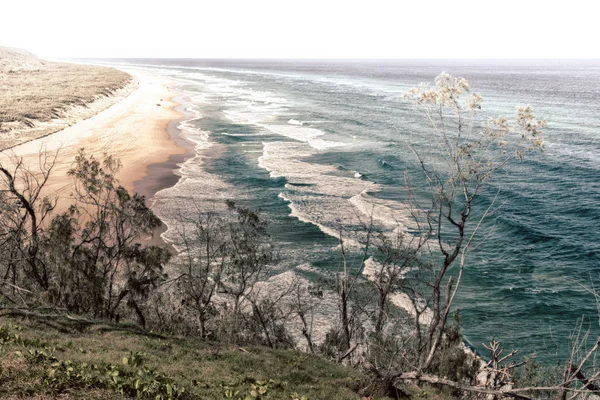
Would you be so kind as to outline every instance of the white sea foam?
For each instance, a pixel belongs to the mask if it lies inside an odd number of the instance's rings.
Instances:
[[[255,125],[276,134],[306,143],[315,149],[324,150],[342,146],[344,143],[328,140],[322,137],[326,134],[318,129],[303,126],[304,122],[293,118],[289,119],[287,126],[276,122],[279,116],[289,114],[288,108],[290,104],[287,99],[267,91],[260,91],[249,88],[242,82],[211,76],[204,73],[193,73],[193,77],[203,84],[204,92],[201,101],[210,102],[212,97],[218,98],[228,106],[223,111],[226,118],[237,124]],[[317,123],[323,121],[311,121]]]
[[[394,230],[399,226],[400,214],[392,205],[372,197],[367,193],[378,191],[378,185],[361,178],[362,174],[357,171],[342,171],[331,165],[311,163],[306,159],[321,151],[345,145],[344,143],[328,140],[324,131],[306,126],[304,122],[296,118],[290,118],[286,124],[276,123],[278,116],[288,114],[289,101],[270,92],[254,90],[247,87],[244,82],[212,76],[204,72],[185,73],[187,83],[201,87],[202,93],[190,90],[188,95],[194,103],[217,101],[225,105],[224,114],[233,123],[254,125],[295,141],[263,143],[262,155],[258,160],[259,166],[267,170],[272,178],[283,177],[288,181],[280,197],[288,201],[291,215],[305,222],[312,223],[325,233],[337,238],[340,231],[344,231],[344,240],[347,245],[358,246],[364,231],[364,222],[371,219],[378,222],[386,230]],[[180,127],[183,135],[195,144],[197,155],[185,162],[177,173],[182,177],[174,187],[157,194],[155,201],[157,212],[170,229],[163,235],[169,240],[175,240],[173,225],[178,217],[166,209],[191,211],[191,204],[223,204],[224,199],[243,196],[236,189],[216,176],[204,171],[204,151],[209,148],[213,151],[220,151],[210,140],[210,133],[198,128],[197,122],[202,116],[197,106],[193,105],[187,108],[192,117],[181,122]],[[227,136],[253,136],[258,134],[223,132]],[[309,121],[316,124],[324,121]]]
[[[319,221],[314,219],[314,212],[312,216],[300,207],[295,204],[302,203],[296,199],[296,202],[292,201],[292,200],[282,193],[277,196],[287,202],[290,209],[290,216],[294,217],[303,222],[312,224],[316,226],[324,233],[332,237],[339,238],[340,236],[340,231],[333,228],[320,223]],[[360,247],[360,243],[352,239],[348,239],[344,237],[344,242],[350,246],[356,248]]]
[[[281,142],[263,143],[263,154],[259,159],[259,166],[269,171],[271,177],[283,177],[287,179],[286,190],[278,196],[289,202],[290,215],[304,222],[312,223],[325,233],[336,238],[343,232],[345,243],[354,247],[358,247],[365,234],[365,226],[372,221],[377,224],[378,229],[388,232],[399,232],[409,220],[407,213],[400,203],[378,199],[368,193],[379,191],[379,186],[366,180],[356,179],[349,170],[346,175],[334,166],[307,162],[309,156],[315,154],[315,150],[305,143]]]
[[[180,240],[180,232],[184,229],[190,229],[190,223],[185,220],[193,217],[201,212],[211,210],[219,211],[226,209],[225,200],[233,198],[239,199],[244,198],[244,194],[238,192],[234,186],[223,181],[219,176],[207,172],[204,167],[205,159],[209,156],[205,154],[207,148],[213,154],[221,149],[210,141],[210,132],[200,130],[195,123],[203,117],[195,104],[191,104],[185,108],[184,114],[187,118],[182,120],[178,126],[182,136],[195,145],[195,155],[184,162],[174,173],[180,176],[179,181],[172,187],[161,190],[154,195],[152,209],[167,227],[167,231],[161,235],[166,242],[173,243],[176,249],[180,250],[177,245]]]
[[[280,301],[282,308],[291,308],[297,300],[297,292],[289,290],[294,285],[300,289],[300,296],[305,306],[309,306],[309,310],[306,314],[306,319],[312,335],[313,344],[320,344],[325,341],[327,333],[337,325],[338,305],[337,296],[332,290],[320,290],[320,296],[309,295],[309,288],[314,287],[313,283],[295,271],[291,270],[272,276],[266,281],[258,283],[255,289],[257,295]],[[292,312],[286,321],[286,328],[300,347],[305,345],[306,341],[302,333],[304,326],[300,318]],[[302,265],[295,268],[301,272],[306,267]]]
[[[257,136],[257,134],[255,133],[247,133],[249,134],[243,133],[234,133],[236,134],[226,132],[222,132],[221,135],[235,137],[246,137]]]
[[[270,92],[254,90],[247,87],[244,82],[212,76],[204,72],[187,72],[186,82],[201,88],[202,93],[192,89],[187,93],[195,104],[217,101],[226,107],[223,111],[226,118],[235,123],[253,125],[294,141],[283,141],[263,143],[262,156],[258,158],[259,166],[270,172],[271,178],[284,177],[288,182],[279,197],[288,201],[291,215],[305,222],[313,224],[325,233],[337,238],[340,231],[344,231],[344,240],[347,245],[357,246],[362,239],[365,222],[371,219],[378,222],[385,230],[392,231],[399,226],[400,214],[392,205],[368,195],[378,190],[378,185],[361,178],[362,174],[357,171],[342,171],[331,165],[312,163],[306,160],[317,152],[345,145],[325,138],[325,131],[307,126],[297,118],[291,118],[284,124],[275,122],[279,115],[289,114],[289,101]],[[220,151],[219,147],[210,142],[210,132],[199,130],[197,122],[202,116],[197,105],[187,107],[192,116],[180,123],[182,134],[196,145],[196,156],[185,162],[177,173],[182,177],[175,186],[156,195],[155,206],[157,213],[170,228],[163,236],[173,242],[177,215],[167,209],[189,212],[199,204],[214,208],[216,204],[224,205],[224,199],[244,197],[235,188],[215,175],[207,173],[203,167],[205,150]],[[223,132],[227,136],[253,136],[258,134]],[[318,124],[325,121],[311,121]]]
[[[395,232],[398,229],[405,231],[407,227],[413,224],[409,205],[400,202],[387,200],[379,199],[371,195],[366,190],[354,196],[349,199],[350,204],[363,215],[372,218],[377,224]]]
[[[342,146],[346,145],[344,143],[325,140],[320,137],[326,134],[322,131],[314,128],[297,126],[279,125],[262,125],[263,127],[276,134],[307,143],[312,147],[316,149],[323,150]]]
[[[290,78],[299,79],[297,78],[302,78],[302,75],[292,74],[285,74],[273,72],[248,70],[218,67],[189,67],[179,66],[176,68],[187,70],[199,71],[222,72],[227,72],[239,74],[253,75],[274,76]],[[150,66],[156,68],[152,65],[147,65]]]
[[[166,225],[168,229],[162,236],[166,241],[177,244],[180,240],[179,232],[190,224],[184,221],[208,210],[222,211],[226,209],[225,200],[233,198],[244,198],[243,194],[237,192],[233,186],[225,182],[217,176],[206,172],[203,166],[205,157],[201,155],[189,159],[183,164],[178,172],[181,178],[173,187],[159,191],[154,198],[153,210]]]
[[[396,306],[407,311],[411,316],[416,316],[417,311],[412,301],[408,295],[404,293],[392,292],[389,296],[389,300]],[[378,263],[371,257],[365,261],[363,272],[364,277],[370,280],[376,280],[376,275],[383,272],[385,275],[385,267],[382,271],[382,264]],[[433,315],[432,311],[426,307],[425,301],[422,299],[417,299],[417,306],[419,310],[423,310],[419,320],[423,324],[429,325],[432,321]],[[402,273],[402,277],[406,276],[412,270],[407,270]]]

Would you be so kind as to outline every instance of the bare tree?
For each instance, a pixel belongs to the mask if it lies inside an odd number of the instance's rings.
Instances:
[[[227,260],[226,256],[229,244],[224,230],[225,224],[224,220],[214,211],[199,212],[197,217],[192,219],[181,216],[182,220],[187,222],[180,228],[178,245],[182,247],[176,263],[182,273],[176,280],[184,303],[193,313],[198,323],[201,338],[206,338],[210,333],[206,323],[218,312],[213,300],[220,284]],[[190,225],[192,229],[188,232],[184,226]]]
[[[41,238],[48,222],[50,214],[54,209],[57,201],[56,197],[41,196],[57,160],[58,152],[52,153],[40,150],[37,161],[37,168],[25,164],[22,158],[14,156],[10,158],[10,165],[0,165],[0,200],[2,204],[0,215],[0,249],[2,249],[5,268],[3,275],[3,282],[12,281],[11,285],[14,291],[17,281],[18,274],[23,273],[34,280],[35,284],[42,290],[48,290],[50,283],[50,274],[47,266],[40,254]],[[22,267],[23,271],[18,270]]]
[[[341,362],[352,355],[359,345],[355,336],[359,332],[362,325],[359,319],[359,315],[364,313],[364,302],[355,300],[356,290],[363,278],[362,276],[369,253],[374,227],[372,217],[368,225],[363,224],[363,228],[365,233],[362,243],[363,248],[360,254],[360,259],[357,266],[349,263],[347,250],[342,233],[339,233],[339,246],[341,257],[341,264],[335,277],[335,289],[337,294],[339,315],[339,328],[337,334],[339,333],[337,362]]]
[[[305,285],[298,281],[293,287],[292,308],[294,314],[300,319],[302,326],[302,335],[306,341],[306,348],[309,353],[315,353],[315,344],[313,340],[314,316],[314,310],[318,302],[323,298],[323,293],[319,286],[316,287],[311,285]]]
[[[266,345],[272,348],[295,348],[295,341],[290,335],[286,326],[294,314],[294,309],[293,305],[289,300],[289,296],[293,293],[297,282],[293,282],[280,289],[275,289],[267,285],[254,290],[246,296],[247,301],[250,303],[252,310],[249,316],[249,323],[254,336],[262,337]]]
[[[405,280],[408,273],[412,272],[416,269],[421,268],[419,254],[421,248],[426,242],[421,236],[417,236],[415,241],[398,228],[393,236],[380,234],[375,242],[376,251],[373,257],[376,261],[375,268],[371,280],[376,289],[377,295],[377,306],[374,313],[374,334],[377,336],[383,332],[384,326],[389,317],[390,296],[395,293],[405,291],[404,287],[411,284],[412,280]],[[411,300],[418,300],[419,296],[412,292]],[[419,310],[418,306],[414,305],[415,310]]]
[[[231,214],[231,218],[226,225],[229,244],[227,249],[225,270],[220,283],[220,290],[232,300],[233,315],[238,315],[241,311],[242,303],[251,292],[257,282],[264,278],[265,268],[274,261],[275,254],[267,230],[267,224],[256,211],[247,208],[236,206],[234,202],[228,200],[227,204]]]
[[[432,363],[440,346],[452,304],[458,292],[468,256],[486,237],[486,233],[479,232],[486,217],[495,209],[498,193],[493,194],[493,200],[482,214],[474,214],[473,205],[483,192],[489,189],[489,183],[497,172],[514,159],[522,157],[525,152],[543,147],[542,131],[545,122],[537,119],[529,106],[518,107],[516,122],[512,125],[504,117],[482,120],[480,114],[482,99],[480,95],[472,93],[465,99],[470,90],[466,80],[443,73],[436,78],[436,87],[422,86],[412,90],[406,95],[423,111],[430,127],[427,140],[427,149],[411,147],[418,160],[425,178],[431,201],[430,206],[424,209],[419,205],[415,205],[415,209],[424,211],[419,213],[419,223],[424,229],[420,236],[428,238],[427,245],[435,255],[432,262],[434,266],[428,299],[432,317],[428,325],[423,358],[419,364],[418,371],[426,371]],[[423,323],[417,319],[416,325]]]

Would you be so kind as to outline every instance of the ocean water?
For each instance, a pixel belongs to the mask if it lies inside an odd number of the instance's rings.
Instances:
[[[376,203],[375,220],[390,230],[406,221],[404,179],[405,171],[416,180],[420,176],[415,158],[407,146],[426,142],[427,126],[423,119],[403,97],[407,90],[423,82],[430,82],[442,71],[465,77],[473,89],[484,96],[484,113],[513,117],[518,104],[531,104],[537,115],[549,121],[545,134],[546,147],[543,153],[512,164],[493,185],[506,205],[486,222],[486,229],[495,228],[495,234],[470,257],[456,305],[462,312],[465,339],[481,353],[481,344],[495,338],[525,354],[536,352],[547,363],[565,356],[570,335],[580,317],[585,316],[584,327],[600,334],[595,298],[581,286],[600,282],[600,61],[370,61],[142,60],[109,60],[114,64],[152,72],[174,80],[187,114],[180,126],[183,135],[196,146],[195,154],[181,166],[179,183],[156,194],[154,209],[170,227],[178,218],[197,209],[220,208],[226,198],[260,210],[271,223],[271,234],[281,250],[280,271],[307,264],[324,271],[338,267],[339,256],[334,250],[340,229],[348,232],[361,224]],[[491,199],[483,198],[480,209]]]

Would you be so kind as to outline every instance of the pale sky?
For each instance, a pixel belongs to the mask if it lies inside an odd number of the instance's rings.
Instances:
[[[140,0],[0,0],[0,46],[19,47],[46,58],[83,57],[284,58],[600,58],[600,40],[599,8],[594,0],[544,1],[514,0],[412,0],[408,1],[348,0],[239,0]]]

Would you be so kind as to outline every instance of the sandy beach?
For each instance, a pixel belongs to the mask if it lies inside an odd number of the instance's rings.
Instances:
[[[117,176],[123,186],[131,192],[137,192],[145,196],[149,201],[156,191],[176,182],[176,177],[172,172],[176,163],[182,160],[185,150],[176,144],[176,125],[170,122],[180,119],[181,114],[174,109],[178,104],[172,99],[177,93],[169,88],[169,82],[159,77],[136,72],[126,71],[132,74],[139,84],[138,89],[119,102],[92,117],[47,137],[31,141],[0,153],[0,163],[10,166],[11,160],[22,158],[24,163],[35,171],[40,150],[51,152],[59,152],[56,164],[44,191],[44,195],[57,195],[61,198],[57,211],[65,210],[69,203],[68,199],[71,193],[72,181],[67,173],[79,149],[85,148],[86,153],[101,157],[104,152],[120,159],[123,167]]]

